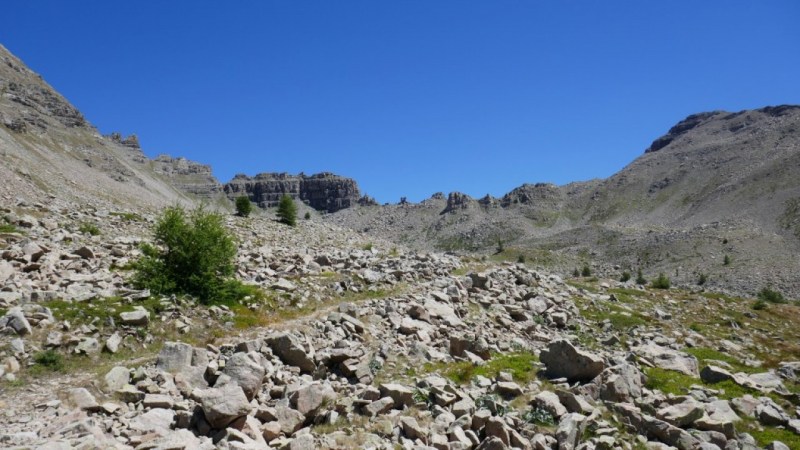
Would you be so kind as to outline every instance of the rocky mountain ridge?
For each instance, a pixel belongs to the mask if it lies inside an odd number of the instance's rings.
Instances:
[[[288,195],[303,202],[314,209],[331,213],[370,201],[366,197],[362,197],[356,182],[351,179],[326,172],[308,176],[302,173],[295,175],[284,173],[262,173],[252,177],[241,174],[236,175],[231,181],[225,184],[224,191],[231,200],[243,195],[248,197],[261,208],[271,208],[277,206],[282,196]]]
[[[665,136],[657,139],[642,155],[612,177],[560,186],[543,183],[523,185],[498,199],[488,196],[478,200],[461,193],[438,194],[419,204],[407,203],[346,210],[326,218],[334,223],[419,248],[467,252],[493,252],[499,247],[512,249],[511,256],[526,255],[551,268],[567,273],[588,262],[608,276],[641,268],[653,277],[661,271],[688,285],[695,284],[702,274],[710,275],[713,286],[751,293],[768,283],[796,296],[800,295],[796,274],[800,267],[795,256],[800,249],[800,218],[797,207],[800,197],[800,106],[785,105],[731,113],[719,111],[692,115],[671,128]],[[735,263],[723,265],[726,254]]]

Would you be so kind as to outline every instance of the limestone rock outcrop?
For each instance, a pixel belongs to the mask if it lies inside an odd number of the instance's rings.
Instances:
[[[356,205],[361,197],[358,185],[354,180],[327,172],[311,175],[302,174],[294,175],[283,173],[262,173],[252,177],[240,174],[224,186],[225,194],[232,199],[244,195],[248,196],[253,202],[264,208],[277,206],[282,195],[288,195],[305,203],[316,210],[333,212]]]

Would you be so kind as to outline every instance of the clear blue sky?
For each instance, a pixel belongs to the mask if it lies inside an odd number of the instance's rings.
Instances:
[[[651,142],[688,114],[715,109],[738,110],[800,101],[800,2],[796,1],[410,1],[179,1],[147,2],[30,0],[4,3],[0,41],[76,105],[103,132],[137,133],[147,155],[169,153],[208,163],[224,183],[236,173],[330,171],[356,178],[363,191],[382,201],[421,200],[437,191],[500,195],[525,182],[567,182],[609,176],[640,155]]]

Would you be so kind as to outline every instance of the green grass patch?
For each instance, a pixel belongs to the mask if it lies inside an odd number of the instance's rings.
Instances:
[[[707,298],[712,299],[721,300],[727,303],[738,302],[744,301],[742,300],[744,299],[729,296],[724,294],[713,292],[703,292],[699,294]]]
[[[108,319],[111,318],[117,321],[121,312],[133,311],[135,306],[142,306],[153,315],[157,315],[166,309],[165,305],[158,298],[150,297],[146,299],[129,302],[120,297],[107,297],[81,302],[69,302],[61,300],[54,300],[45,304],[50,308],[55,318],[59,320],[67,320],[74,324],[86,324],[94,322],[96,326],[101,327],[106,325]]]
[[[145,219],[140,215],[136,213],[130,212],[111,212],[110,215],[118,218],[124,221],[133,222],[141,222]]]
[[[635,289],[619,288],[611,288],[607,292],[619,295],[623,295],[639,297],[644,297],[649,294],[645,291]]]
[[[88,234],[94,236],[101,234],[100,230],[95,224],[87,222],[79,224],[78,231],[83,234]]]
[[[756,373],[764,370],[746,366],[737,359],[727,354],[711,348],[703,347],[686,348],[684,351],[696,357],[701,362],[701,366],[709,361],[722,361],[732,366],[735,372]]]
[[[567,284],[578,289],[582,289],[589,292],[594,293],[598,293],[601,291],[595,286],[593,286],[587,283],[585,283],[573,280],[571,280],[566,282],[566,285]]]
[[[650,389],[658,389],[666,394],[681,395],[685,395],[689,390],[692,385],[702,386],[719,391],[718,398],[728,400],[741,397],[746,394],[750,394],[757,397],[766,395],[756,390],[751,389],[740,386],[731,380],[711,384],[702,382],[700,379],[671,370],[656,368],[646,368],[644,372],[647,377],[646,387]],[[779,404],[785,403],[777,394],[772,393],[767,395]]]
[[[629,311],[622,307],[611,303],[606,303],[602,309],[596,308],[588,308],[583,311],[583,316],[596,322],[601,322],[608,320],[615,329],[622,330],[627,330],[636,326],[646,326],[652,319],[633,311]]]
[[[790,431],[785,429],[762,426],[754,419],[742,415],[743,420],[736,425],[737,432],[746,432],[753,436],[759,446],[763,448],[775,441],[779,441],[787,445],[791,449],[800,449],[800,435],[797,435]]]
[[[3,223],[5,224],[0,224],[0,233],[14,233],[18,232],[18,231],[17,227],[11,224]]]
[[[700,385],[703,383],[697,378],[674,371],[657,368],[646,368],[644,372],[647,377],[646,387],[650,389],[658,389],[666,394],[681,395],[685,395],[691,385]]]
[[[506,354],[496,354],[483,365],[475,365],[466,361],[462,361],[450,363],[429,363],[424,366],[424,373],[437,372],[458,384],[465,384],[469,382],[476,376],[480,375],[491,379],[496,377],[501,372],[510,372],[515,381],[526,383],[532,380],[535,376],[538,359],[534,354],[527,352],[517,352]]]

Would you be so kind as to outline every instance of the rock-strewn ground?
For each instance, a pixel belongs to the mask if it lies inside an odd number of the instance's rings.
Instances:
[[[265,292],[243,305],[199,306],[185,298],[158,298],[127,288],[128,266],[153,219],[130,212],[76,207],[67,210],[23,202],[3,211],[11,224],[1,236],[0,271],[2,405],[0,445],[10,448],[260,448],[613,449],[651,448],[708,449],[794,448],[800,445],[798,307],[771,304],[764,310],[751,310],[751,301],[711,293],[646,289],[632,284],[590,279],[564,279],[527,265],[460,259],[452,255],[414,252],[315,220],[301,221],[297,228],[286,227],[265,216],[227,221],[240,242],[237,277]]]

